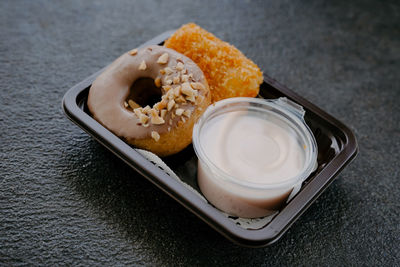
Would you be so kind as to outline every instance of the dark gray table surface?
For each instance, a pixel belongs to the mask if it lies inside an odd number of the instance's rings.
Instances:
[[[133,1],[129,0],[107,1],[25,1],[1,0],[0,8],[0,265],[170,265],[251,265],[382,265],[391,266],[400,264],[400,188],[399,184],[400,148],[400,5],[398,1],[167,1]],[[266,248],[252,249],[234,245],[130,168],[66,118],[61,109],[61,98],[69,88],[106,65],[122,53],[167,30],[173,29],[192,20],[224,40],[232,43],[258,64],[263,71],[345,123],[355,132],[359,143],[359,155],[278,242]]]

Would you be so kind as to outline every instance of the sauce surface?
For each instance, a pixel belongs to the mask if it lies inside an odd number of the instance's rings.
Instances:
[[[292,178],[300,173],[304,166],[305,152],[303,147],[299,143],[293,130],[283,126],[282,123],[267,120],[242,111],[237,111],[217,116],[211,119],[207,124],[203,126],[200,137],[201,145],[207,156],[214,164],[226,173],[238,179],[254,183],[265,184],[271,184],[283,182]]]

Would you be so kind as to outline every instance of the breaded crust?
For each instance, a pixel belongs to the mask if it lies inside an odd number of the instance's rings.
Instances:
[[[262,73],[256,64],[246,57],[236,48],[228,43],[221,40],[192,22],[183,26],[179,29],[166,41],[164,45],[179,52],[192,59],[202,70],[208,82],[210,89],[212,102],[232,97],[256,97],[259,91],[259,85],[263,82],[263,77]]]

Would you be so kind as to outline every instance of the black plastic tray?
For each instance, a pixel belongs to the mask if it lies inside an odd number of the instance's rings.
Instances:
[[[358,151],[357,141],[351,130],[342,123],[322,110],[268,76],[264,75],[264,81],[261,87],[259,97],[266,98],[276,98],[284,96],[303,106],[306,111],[305,120],[314,133],[318,146],[318,169],[303,184],[299,193],[285,205],[269,223],[257,230],[244,229],[236,224],[211,205],[203,201],[200,197],[145,158],[134,149],[92,118],[86,106],[88,91],[93,81],[102,70],[100,70],[73,87],[65,94],[63,101],[63,109],[68,118],[74,122],[98,141],[124,161],[130,166],[212,227],[226,237],[234,242],[244,246],[257,247],[269,245],[279,239],[288,229],[331,183],[337,175],[356,155]],[[200,192],[196,180],[197,159],[192,147],[190,146],[183,151],[173,156],[163,159],[176,174],[185,182]],[[153,44],[162,44],[174,31],[164,33],[145,43],[141,46]]]

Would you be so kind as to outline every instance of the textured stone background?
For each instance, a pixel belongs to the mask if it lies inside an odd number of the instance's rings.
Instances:
[[[190,3],[184,0],[164,1],[101,0],[97,1],[27,1],[1,0],[0,6],[0,265],[203,265],[383,265],[392,266],[400,263],[400,188],[399,184],[400,116],[399,100],[400,96],[400,5],[398,1],[194,1]],[[175,28],[188,21],[194,21],[223,39],[235,45],[251,58],[268,74],[341,120],[355,131],[361,151],[356,159],[278,242],[268,248],[248,249],[232,244],[127,166],[67,119],[61,111],[61,99],[69,88],[113,60],[122,53],[167,30]]]

